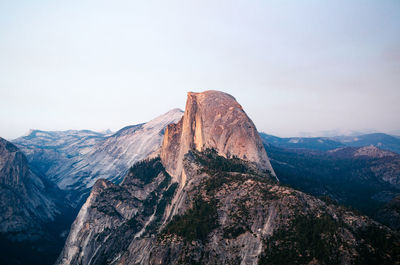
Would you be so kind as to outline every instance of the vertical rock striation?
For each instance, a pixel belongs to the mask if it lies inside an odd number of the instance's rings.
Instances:
[[[56,264],[237,264],[245,265],[266,264],[365,264],[372,259],[377,264],[389,264],[399,259],[395,250],[400,244],[395,234],[364,216],[358,215],[335,205],[330,205],[314,197],[284,186],[273,180],[275,175],[256,129],[254,125],[233,97],[222,92],[208,91],[201,93],[189,93],[183,118],[178,123],[167,126],[159,157],[136,163],[119,186],[98,180],[88,200],[75,221],[63,251]],[[373,239],[371,235],[378,238],[380,242]]]
[[[269,171],[273,175],[275,175],[259,135],[254,124],[246,114],[240,104],[231,95],[217,91],[207,91],[200,93],[188,92],[188,94],[184,116],[177,124],[169,124],[166,130],[161,151],[161,159],[168,172],[183,186],[184,182],[183,161],[184,156],[190,150],[202,151],[208,149],[215,149],[219,155],[229,158],[236,157],[253,163],[260,169]]]

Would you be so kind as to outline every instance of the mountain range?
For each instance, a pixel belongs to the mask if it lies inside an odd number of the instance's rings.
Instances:
[[[230,95],[215,90],[199,93],[188,93],[185,111],[174,109],[147,123],[125,127],[115,133],[84,130],[54,132],[33,130],[27,135],[8,142],[2,139],[0,162],[2,198],[0,222],[2,247],[9,250],[0,255],[0,264],[52,264],[59,255],[56,264],[398,264],[400,241],[397,231],[400,227],[400,138],[377,133],[365,135],[336,137],[282,138],[258,132],[254,124],[237,101]]]
[[[354,136],[346,136],[324,137],[291,137],[283,138],[263,133],[259,133],[265,143],[271,144],[277,147],[292,149],[303,149],[320,150],[325,151],[347,146],[352,147],[374,146],[382,149],[391,151],[400,154],[400,138],[390,135],[381,133],[377,133]]]
[[[27,135],[11,141],[25,153],[30,164],[45,175],[62,190],[68,191],[68,196],[73,206],[81,204],[86,198],[96,180],[100,178],[104,178],[117,183],[121,181],[129,169],[134,163],[143,159],[155,152],[160,148],[163,131],[167,125],[180,119],[184,113],[180,110],[174,109],[158,117],[147,123],[125,127],[111,135],[84,130],[78,131],[47,132],[34,130]]]
[[[148,159],[134,165],[121,184],[116,185],[106,180],[98,180],[74,222],[63,250],[56,264],[370,264],[392,264],[399,260],[397,249],[400,243],[396,233],[365,216],[280,184],[273,169],[254,125],[234,98],[227,94],[215,91],[207,91],[202,93],[189,93],[184,115],[178,123],[169,125],[166,130],[159,156]]]
[[[183,113],[180,109],[174,109],[158,117],[147,123],[125,127],[113,134],[108,132],[100,133],[87,130],[51,131],[32,130],[28,135],[16,139],[11,142],[1,139],[0,174],[2,197],[0,221],[0,246],[6,251],[7,255],[1,255],[0,264],[53,264],[63,245],[70,227],[80,208],[86,199],[95,181],[100,178],[105,178],[119,183],[134,163],[141,160],[150,155],[154,155],[160,147],[166,125],[181,118]],[[24,255],[20,255],[22,248]]]

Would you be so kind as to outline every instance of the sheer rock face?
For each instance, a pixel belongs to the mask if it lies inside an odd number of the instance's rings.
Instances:
[[[23,190],[25,189],[23,183],[28,174],[28,170],[27,161],[24,155],[19,151],[17,147],[5,140],[0,137],[0,173],[1,177],[0,180],[0,184],[6,185]]]
[[[138,206],[133,196],[126,190],[121,187],[114,184],[109,181],[101,179],[97,181],[93,187],[92,191],[86,202],[82,207],[76,219],[72,225],[70,233],[66,241],[65,247],[57,263],[60,264],[88,264],[102,246],[104,240],[111,236],[108,234],[102,238],[97,236],[102,233],[106,234],[111,229],[117,229],[127,220],[133,216],[137,211]],[[114,193],[108,192],[114,189]]]
[[[158,188],[165,179],[165,172],[158,174],[156,178],[145,184],[138,177],[138,171],[132,171],[119,186],[99,179],[94,186],[91,194],[74,223],[64,249],[56,264],[117,264],[121,265],[174,264],[364,264],[376,253],[383,253],[381,264],[392,264],[399,256],[393,251],[400,245],[393,232],[367,218],[335,205],[328,204],[314,197],[284,186],[265,177],[248,173],[232,172],[232,167],[224,171],[211,167],[214,159],[200,153],[190,152],[184,159],[183,167],[187,175],[186,184],[173,200],[167,199],[167,188]],[[379,231],[379,236],[388,239],[381,245],[394,246],[381,250],[364,231]],[[168,208],[174,207],[179,218],[169,218]],[[308,241],[309,235],[314,235],[318,243]]]
[[[184,116],[177,124],[170,124],[166,130],[161,151],[161,159],[168,172],[179,182],[184,185],[185,172],[182,172],[183,168],[183,157],[190,150],[202,151],[208,148],[214,149],[222,156],[229,158],[235,156],[246,161],[253,162],[258,168],[269,171],[275,175],[268,158],[260,137],[254,124],[246,114],[239,103],[232,96],[222,92],[214,91],[207,91],[200,93],[188,92],[188,94]]]
[[[38,175],[31,171],[26,158],[22,152],[13,144],[1,138],[0,139],[0,233],[8,233],[12,238],[20,240],[29,239],[35,237],[42,232],[40,230],[42,222],[52,221],[59,210],[56,205],[55,188]]]
[[[215,90],[202,93],[189,93],[185,114],[179,123],[167,127],[161,152],[161,157],[135,164],[121,184],[117,185],[101,180],[97,181],[88,200],[82,208],[71,230],[65,246],[56,264],[118,264],[122,265],[153,264],[353,264],[366,264],[365,260],[375,253],[384,253],[381,264],[390,264],[399,257],[393,250],[400,244],[392,232],[367,218],[335,205],[330,205],[314,197],[284,186],[268,177],[273,172],[254,125],[233,97]],[[379,230],[380,235],[388,240],[380,245],[396,247],[381,250],[379,244],[372,244],[368,229]],[[316,235],[310,242],[308,235]],[[216,149],[217,153],[207,148]]]
[[[169,175],[164,171],[158,158],[146,162],[155,170],[148,171],[145,178],[141,178],[136,174],[129,173],[121,184],[117,185],[107,180],[99,179],[95,184],[92,189],[91,193],[86,202],[82,207],[77,217],[72,226],[64,248],[56,264],[111,264],[111,260],[117,261],[121,255],[125,252],[131,242],[142,236],[149,236],[152,227],[156,227],[160,224],[162,216],[161,211],[162,205],[166,206],[163,201],[166,192],[173,185],[169,185],[171,179]],[[104,259],[108,259],[107,263]]]

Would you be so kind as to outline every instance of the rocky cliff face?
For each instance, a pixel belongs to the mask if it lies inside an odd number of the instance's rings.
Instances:
[[[59,210],[56,205],[54,194],[54,186],[52,186],[42,178],[31,171],[28,165],[26,157],[19,151],[17,147],[4,139],[0,138],[0,219],[0,233],[13,233],[17,238],[22,239],[30,238],[37,233],[41,234],[40,223],[52,221]]]
[[[400,242],[395,233],[364,216],[355,214],[347,209],[324,202],[314,197],[281,185],[277,181],[254,126],[234,99],[226,94],[214,91],[201,93],[189,93],[184,117],[177,124],[168,126],[161,151],[161,157],[135,164],[121,185],[115,185],[105,181],[99,180],[76,220],[57,264],[366,264],[371,261],[382,264],[394,263],[400,258],[396,250],[400,246]]]
[[[395,264],[399,257],[395,250],[400,246],[400,242],[395,233],[364,216],[356,214],[345,208],[327,203],[298,191],[282,186],[261,172],[256,172],[248,162],[238,159],[227,159],[212,152],[200,152],[194,151],[187,154],[184,158],[183,166],[187,176],[187,182],[181,191],[170,187],[175,184],[167,184],[165,189],[160,183],[165,181],[162,171],[146,185],[140,176],[143,171],[134,169],[123,185],[117,186],[108,182],[98,181],[91,195],[76,220],[57,264],[367,264],[372,261],[378,264]],[[154,162],[146,162],[149,169]],[[145,173],[152,179],[155,174]],[[176,212],[173,217],[168,212]],[[177,211],[168,211],[173,207]]]
[[[298,191],[282,186],[257,172],[251,172],[244,161],[228,160],[205,152],[185,157],[185,165],[190,180],[183,190],[186,194],[180,212],[161,230],[156,239],[150,243],[146,255],[138,251],[138,245],[143,246],[143,242],[131,245],[125,255],[121,259],[121,264],[285,264],[365,264],[376,258],[380,262],[394,262],[397,257],[394,248],[400,245],[394,233],[365,217],[357,215],[346,209],[329,204]],[[372,231],[378,232],[380,238],[387,236],[389,240],[384,242],[392,245],[386,249],[373,242]],[[375,254],[381,251],[386,254],[380,256]],[[237,163],[243,164],[245,168],[237,167]],[[222,163],[214,163],[220,159]]]
[[[45,265],[49,264],[53,264],[62,247],[62,243],[65,238],[60,234],[64,231],[70,229],[68,224],[73,217],[67,214],[71,211],[66,205],[65,194],[53,184],[36,172],[31,169],[25,156],[15,145],[1,138],[0,139],[0,247],[2,250],[0,257],[0,264],[41,264]]]
[[[120,186],[106,180],[98,180],[94,186],[90,195],[73,224],[64,249],[56,264],[97,264],[109,260],[117,261],[126,250],[132,240],[136,238],[148,237],[161,223],[165,208],[173,195],[177,184],[171,184],[171,178],[162,166],[159,157],[135,164]]]
[[[201,93],[197,93],[189,92],[188,94],[184,116],[177,124],[170,124],[166,130],[161,151],[161,158],[167,170],[179,183],[184,184],[184,179],[185,172],[182,172],[184,155],[190,150],[202,151],[208,149],[215,149],[221,155],[228,158],[236,157],[253,163],[262,170],[267,170],[274,175],[273,171],[259,135],[254,124],[245,113],[241,106],[231,95],[217,91],[206,91]]]

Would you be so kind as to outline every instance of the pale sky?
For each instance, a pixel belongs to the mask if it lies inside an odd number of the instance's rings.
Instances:
[[[0,0],[0,136],[11,140],[26,133],[29,129],[56,130],[79,129],[104,130],[109,128],[115,131],[127,125],[145,122],[173,108],[184,108],[187,91],[219,90],[229,93],[235,97],[255,123],[258,130],[281,136],[295,136],[301,133],[336,129],[345,130],[360,130],[369,129],[386,132],[400,129],[400,0],[320,1],[250,1],[189,1],[52,1],[12,1]]]

